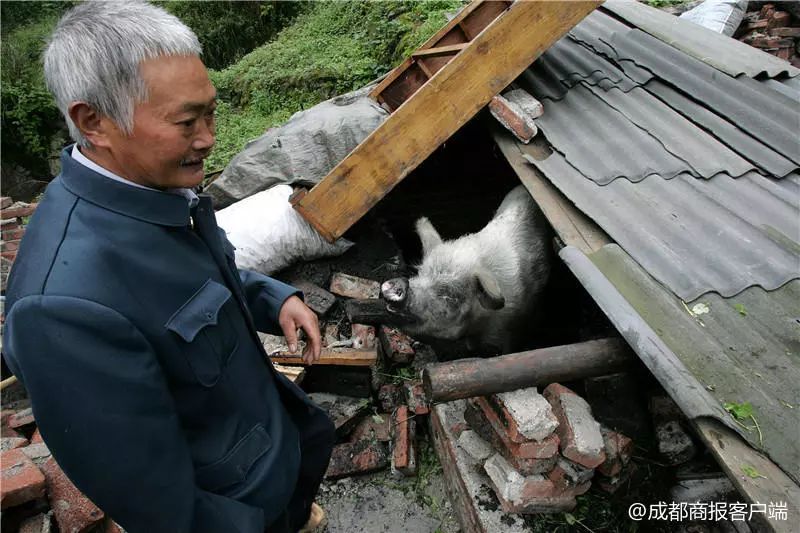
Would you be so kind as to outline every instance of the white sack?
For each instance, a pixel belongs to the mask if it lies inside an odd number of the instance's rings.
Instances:
[[[718,33],[728,36],[732,36],[741,23],[746,13],[748,2],[747,0],[707,0],[694,8],[681,14],[680,18],[685,19]]]
[[[268,190],[257,193],[217,212],[216,216],[219,226],[224,229],[230,242],[236,247],[236,261],[237,267],[270,275],[281,270],[298,260],[310,260],[327,256],[340,255],[349,249],[354,243],[341,238],[332,244],[327,242],[298,212],[294,210],[288,200],[292,193],[292,187],[288,185],[276,185]]]

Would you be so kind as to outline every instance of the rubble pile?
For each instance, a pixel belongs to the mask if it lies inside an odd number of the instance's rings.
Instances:
[[[796,20],[789,12],[780,10],[773,4],[764,4],[759,11],[748,12],[743,20],[734,37],[745,43],[788,61],[795,67],[800,67],[800,21]]]
[[[603,490],[612,493],[632,474],[635,465],[630,461],[633,451],[633,441],[624,435],[606,428],[596,421],[587,402],[567,387],[554,383],[545,388],[541,395],[535,387],[470,399],[463,415],[470,427],[458,435],[458,446],[476,460],[480,462],[504,511],[523,514],[565,512],[576,507],[576,497],[587,492],[594,481]]]

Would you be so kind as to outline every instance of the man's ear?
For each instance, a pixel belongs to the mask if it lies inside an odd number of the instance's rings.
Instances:
[[[108,147],[111,134],[116,130],[116,125],[109,119],[98,112],[87,103],[78,101],[71,104],[68,109],[68,113],[71,119],[77,128],[86,139],[95,147]]]
[[[476,288],[478,300],[482,307],[492,310],[497,310],[502,309],[505,305],[505,299],[501,292],[498,284],[493,274],[481,267],[476,273],[475,278]]]
[[[416,230],[420,238],[422,245],[423,257],[427,256],[432,249],[442,243],[442,240],[438,233],[429,220],[425,217],[422,217],[416,221]]]

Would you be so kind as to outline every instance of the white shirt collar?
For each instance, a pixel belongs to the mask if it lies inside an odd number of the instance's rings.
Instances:
[[[74,144],[71,153],[72,158],[90,169],[110,179],[130,186],[153,191],[164,192],[153,188],[144,186],[126,179],[108,170],[92,161],[82,154],[77,144]],[[186,188],[173,188],[165,190],[167,192],[184,196],[189,203],[190,207],[194,207],[200,201],[197,195],[192,189]]]

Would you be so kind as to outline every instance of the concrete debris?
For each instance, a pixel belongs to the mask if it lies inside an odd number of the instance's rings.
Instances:
[[[557,430],[560,440],[560,446],[562,454],[573,461],[589,468],[597,467],[605,460],[604,445],[599,423],[592,417],[591,409],[586,401],[569,389],[558,384],[551,384],[544,391],[544,395],[550,403],[559,422]]]
[[[466,430],[461,432],[457,440],[459,446],[476,461],[484,461],[490,457],[495,453],[493,448],[487,441],[482,438],[474,430]]]
[[[549,402],[533,387],[500,394],[494,396],[504,415],[508,425],[510,438],[517,443],[526,440],[533,440],[540,441],[551,435],[558,425],[558,421]]]

